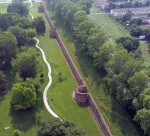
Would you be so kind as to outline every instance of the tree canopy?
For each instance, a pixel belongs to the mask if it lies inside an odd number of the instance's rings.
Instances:
[[[40,130],[39,128],[38,135],[39,136],[86,136],[85,132],[78,128],[72,123],[67,121],[61,121],[58,119],[56,120],[50,121],[44,124],[42,128]]]
[[[15,57],[17,48],[17,41],[14,35],[9,32],[2,32],[4,33],[0,34],[0,62],[1,66],[8,66],[9,68],[11,60],[11,59]]]
[[[8,13],[11,12],[15,12],[23,16],[27,16],[29,11],[28,7],[24,4],[21,2],[12,2],[12,3],[8,5],[7,11]]]
[[[33,25],[36,29],[36,31],[38,34],[46,32],[45,31],[45,23],[44,19],[40,16],[38,17],[36,17],[33,21]]]
[[[34,56],[29,54],[29,53],[22,52],[22,53],[17,54],[17,55],[16,59],[13,59],[12,64],[13,68],[17,70],[18,71],[20,76],[25,80],[27,79],[25,78],[33,77],[31,78],[35,77],[36,73],[36,61]]]
[[[13,95],[12,93],[12,98],[11,103],[14,110],[25,110],[32,107],[36,104],[36,97],[35,88],[33,84],[28,83],[24,82],[26,83],[18,83],[14,84],[13,88],[12,89]]]

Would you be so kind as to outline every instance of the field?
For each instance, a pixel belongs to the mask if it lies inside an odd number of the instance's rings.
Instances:
[[[103,29],[105,33],[108,37],[112,37],[114,39],[118,39],[116,38],[129,36],[131,35],[129,33],[128,30],[124,29],[124,27],[120,24],[118,23],[107,15],[108,14],[92,14],[88,16],[93,19],[95,23]]]
[[[48,36],[49,28],[46,22],[46,33],[38,37],[40,41],[40,45],[46,53],[46,56],[52,67],[52,72],[53,82],[51,87],[49,90],[48,99],[50,104],[56,113],[58,113],[61,118],[67,120],[74,122],[78,126],[83,129],[87,132],[88,136],[99,136],[100,133],[92,116],[91,113],[87,107],[79,107],[76,103],[72,98],[72,92],[76,89],[77,85],[65,60],[62,53],[55,40],[49,38]],[[37,72],[44,74],[44,83],[40,83],[40,74],[36,77],[34,82],[40,85],[38,93],[38,102],[35,108],[23,112],[14,112],[11,108],[10,104],[12,92],[8,92],[4,97],[0,97],[0,114],[1,112],[0,121],[0,136],[12,136],[13,130],[17,129],[21,131],[21,136],[36,136],[39,127],[41,127],[42,122],[45,122],[53,118],[47,111],[44,106],[43,101],[43,95],[42,97],[43,90],[48,80],[47,75],[47,69],[43,61],[42,62],[42,57],[39,51],[33,47],[30,48],[36,53],[38,61],[41,62]],[[22,81],[21,79],[14,75],[11,71],[8,76],[12,82]],[[37,12],[37,7],[40,3],[35,3],[33,9],[32,7],[31,12],[36,16],[43,15],[38,13]],[[63,76],[63,80],[61,83],[58,76],[61,72]]]
[[[148,67],[150,66],[150,54],[148,50],[148,46],[147,48],[148,44],[150,44],[150,43],[146,42],[142,42],[140,47],[142,52],[142,57],[144,61],[145,66]]]
[[[74,78],[73,77],[65,59],[59,47],[54,39],[50,39],[48,35],[49,29],[48,25],[46,20],[45,19],[46,25],[46,32],[44,35],[38,36],[38,37],[40,41],[40,45],[45,52],[46,56],[52,67],[52,72],[53,82],[48,94],[48,98],[49,103],[56,113],[63,119],[68,120],[73,122],[78,126],[85,130],[89,136],[96,136],[100,135],[98,129],[89,109],[86,107],[79,107],[73,99],[72,96],[73,91],[76,89],[77,85]],[[37,6],[40,4],[35,4],[33,8],[31,10],[31,14],[32,12],[34,16],[38,16],[40,14],[36,12],[37,10]],[[60,72],[63,76],[63,80],[61,83],[58,78]],[[40,15],[44,17],[42,13]]]
[[[8,4],[0,4],[0,13],[4,13],[8,10],[7,9]]]
[[[102,80],[102,76],[103,78],[101,71],[96,71],[92,66],[91,62],[88,60],[83,56],[77,53],[76,48],[73,42],[70,32],[66,31],[66,30],[60,23],[55,20],[54,20],[59,32],[63,38],[63,42],[64,41],[67,48],[76,64],[79,70],[83,76],[85,80],[88,85],[89,90],[92,94],[98,105],[114,136],[139,136],[143,134],[138,130],[137,129],[131,120],[130,116],[128,114],[114,99],[114,98],[109,95],[108,91],[105,86]]]

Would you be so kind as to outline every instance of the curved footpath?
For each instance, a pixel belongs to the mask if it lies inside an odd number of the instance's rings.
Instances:
[[[36,49],[37,47],[40,51],[42,55],[43,59],[43,60],[46,64],[48,69],[48,76],[49,80],[48,83],[45,88],[43,94],[43,99],[45,106],[48,111],[53,117],[58,118],[61,120],[62,120],[51,108],[48,103],[47,98],[48,100],[47,96],[48,90],[52,83],[51,68],[49,63],[46,58],[45,53],[42,49],[42,48],[39,47],[39,41],[35,36],[34,38],[36,41]],[[30,6],[29,8],[32,8],[33,7],[33,3],[30,1],[29,1],[31,5]],[[29,13],[32,19],[34,19],[34,16],[30,13]]]

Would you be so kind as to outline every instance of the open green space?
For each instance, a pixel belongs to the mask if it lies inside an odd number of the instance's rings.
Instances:
[[[7,8],[8,4],[0,4],[0,13],[6,13],[7,12]]]
[[[74,123],[85,131],[86,131],[88,136],[99,136],[100,134],[98,128],[94,119],[90,111],[87,107],[79,107],[72,97],[73,90],[74,91],[77,87],[77,85],[74,78],[73,77],[65,59],[55,39],[50,39],[48,35],[49,31],[49,29],[47,21],[45,19],[46,25],[46,33],[43,35],[37,37],[40,41],[40,45],[45,52],[47,59],[50,63],[52,68],[52,75],[53,81],[52,85],[49,90],[48,95],[48,100],[50,105],[54,110],[62,119],[67,120],[74,122]],[[35,17],[40,15],[44,17],[44,15],[40,13],[41,14],[37,13],[37,9],[38,3],[35,3],[33,9],[32,7],[31,12]],[[63,76],[63,80],[59,82],[59,76],[60,72]]]
[[[150,66],[150,52],[148,50],[148,44],[150,44],[150,43],[146,42],[141,42],[140,48],[141,48],[142,53],[142,57],[144,61],[144,63],[146,67]]]
[[[54,21],[58,30],[61,35],[66,46],[71,55],[79,70],[83,76],[88,86],[89,90],[92,94],[94,98],[98,105],[99,109],[100,109],[114,136],[137,136],[142,135],[138,127],[137,129],[136,127],[131,120],[132,120],[127,112],[122,108],[120,104],[115,101],[113,97],[109,95],[108,91],[104,84],[102,79],[103,77],[102,72],[100,71],[96,71],[93,67],[91,63],[88,59],[81,55],[76,51],[76,48],[71,36],[70,32],[66,31],[66,30],[62,25],[59,21],[58,23],[54,18]]]
[[[88,16],[93,19],[95,23],[103,29],[105,33],[108,37],[112,37],[113,39],[117,39],[117,38],[130,36],[129,32],[120,24],[116,22],[116,21],[109,17],[109,15],[105,14],[92,14]]]
[[[44,35],[38,36],[41,46],[45,52],[49,62],[52,66],[52,70],[53,82],[48,94],[49,102],[53,109],[60,115],[62,119],[68,120],[74,122],[78,126],[86,131],[89,136],[99,136],[100,134],[95,122],[91,114],[91,113],[87,107],[79,107],[73,99],[72,94],[77,86],[75,81],[59,47],[54,39],[49,39],[48,34],[49,30],[47,22],[46,25],[46,32]],[[0,96],[0,114],[1,112],[0,121],[0,136],[12,136],[15,129],[21,130],[21,136],[36,136],[38,130],[41,126],[43,122],[47,122],[48,120],[53,118],[47,111],[44,105],[43,100],[43,91],[48,81],[47,74],[47,68],[45,64],[42,59],[41,53],[34,47],[29,47],[30,51],[36,53],[37,59],[39,62],[38,73],[35,79],[27,79],[30,81],[40,85],[37,93],[38,95],[38,100],[35,108],[26,111],[14,112],[11,108],[10,102],[11,100],[12,92],[10,91],[4,96]],[[15,75],[12,71],[7,75],[12,82],[12,84],[21,80],[18,75]],[[40,3],[35,3],[33,8],[31,9],[31,13],[33,13],[35,17],[40,15],[43,16],[43,14],[37,13],[37,7]],[[44,83],[40,83],[40,75],[42,71],[44,78]],[[58,76],[61,72],[63,76],[63,80],[61,83]],[[4,7],[4,11],[6,11],[5,9]]]

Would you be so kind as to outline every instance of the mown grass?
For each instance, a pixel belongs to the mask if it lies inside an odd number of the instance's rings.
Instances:
[[[90,13],[99,13],[100,12],[100,8],[95,7],[93,2],[91,9],[90,7]]]
[[[48,95],[48,100],[50,105],[53,109],[62,119],[71,121],[73,122],[79,127],[86,131],[88,136],[99,136],[100,134],[95,122],[91,114],[91,113],[87,107],[79,107],[76,103],[72,97],[73,92],[77,87],[75,80],[72,75],[68,65],[55,39],[50,39],[48,35],[49,29],[48,25],[46,20],[45,19],[46,25],[46,32],[44,35],[38,36],[38,37],[40,41],[40,45],[45,52],[47,58],[51,65],[52,69],[52,75],[53,81],[52,85],[49,90]],[[35,17],[39,15],[40,15],[44,17],[43,14],[41,14],[37,13],[37,6],[40,4],[35,3],[33,8],[31,10],[31,14],[32,12]],[[63,76],[62,81],[59,80],[59,76],[60,72]]]
[[[103,29],[105,33],[108,37],[111,37],[115,40],[121,37],[131,36],[130,35],[128,31],[128,30],[125,29],[122,25],[118,23],[107,15],[108,14],[92,14],[88,16],[93,19],[95,23]]]
[[[76,48],[71,36],[71,33],[67,31],[66,30],[64,27],[62,27],[61,23],[54,20],[59,32],[63,38],[63,40],[67,48],[71,55],[79,70],[83,76],[88,86],[89,90],[92,94],[96,102],[97,102],[98,106],[102,113],[114,136],[137,136],[142,135],[141,131],[133,124],[132,120],[128,114],[117,101],[115,101],[113,97],[109,94],[107,89],[104,84],[102,79],[103,77],[103,73],[94,69],[90,61],[86,58],[77,52]]]
[[[7,8],[8,4],[0,4],[0,13],[6,13],[7,12]]]
[[[150,43],[146,42],[141,42],[140,48],[142,53],[142,57],[144,61],[145,66],[148,67],[150,66],[150,53],[148,49],[148,46]]]

